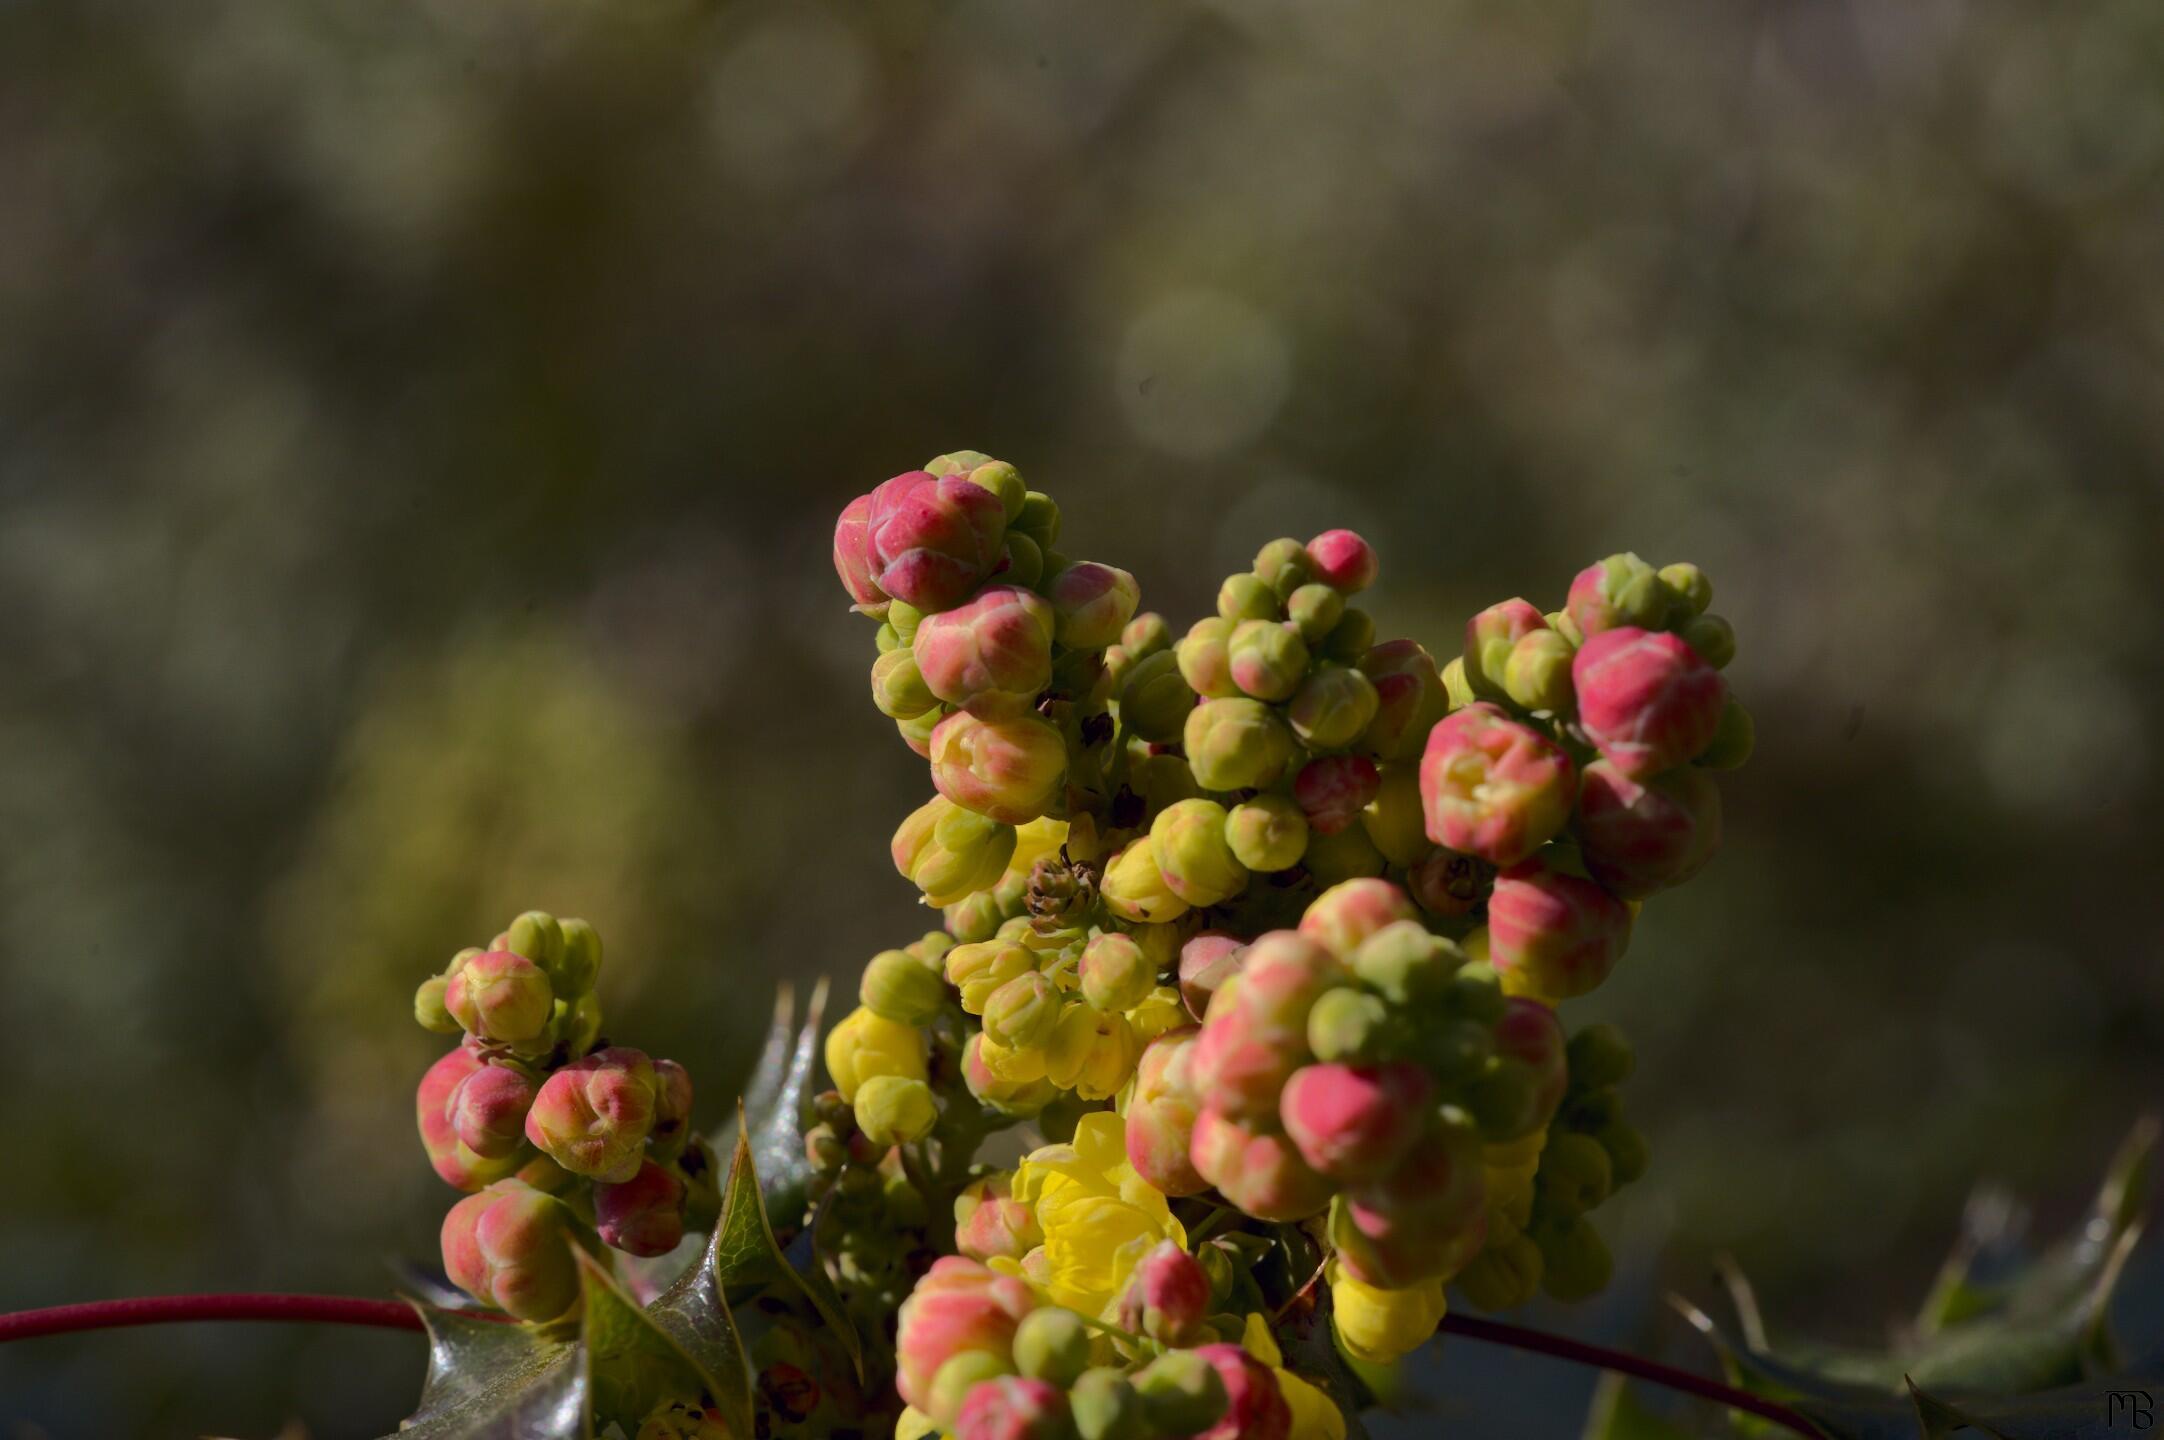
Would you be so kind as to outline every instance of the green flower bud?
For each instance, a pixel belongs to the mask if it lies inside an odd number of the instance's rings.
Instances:
[[[1096,1010],[1107,1013],[1128,1011],[1141,1004],[1155,987],[1159,967],[1151,962],[1142,945],[1129,935],[1118,931],[1106,931],[1090,939],[1078,963],[1082,997]],[[1170,931],[1170,927],[1144,927],[1153,931]]]
[[[1148,756],[1132,765],[1130,771],[1130,787],[1145,800],[1148,811],[1161,811],[1183,800],[1195,797],[1201,792],[1190,766],[1178,755],[1166,753]]]
[[[583,919],[570,918],[559,922],[563,942],[560,958],[551,972],[552,985],[558,997],[580,997],[593,989],[602,960],[602,944],[595,928]]]
[[[1755,746],[1755,725],[1748,711],[1731,695],[1727,701],[1713,739],[1709,746],[1696,757],[1693,763],[1709,769],[1729,770],[1738,768],[1748,760]]]
[[[1013,1373],[1013,1366],[1006,1354],[985,1350],[964,1350],[943,1363],[933,1377],[925,1413],[952,1417],[958,1415],[971,1390],[980,1384]]]
[[[885,624],[893,628],[897,636],[905,645],[912,643],[919,625],[924,617],[924,612],[900,600],[895,600],[890,603]]]
[[[1218,617],[1235,624],[1254,619],[1276,621],[1280,615],[1277,597],[1268,585],[1255,575],[1242,573],[1228,576],[1221,586],[1217,601]]]
[[[871,687],[874,703],[882,714],[897,720],[909,719],[937,709],[940,703],[925,683],[913,651],[905,648],[898,648],[880,655],[874,662],[871,671]]]
[[[1711,582],[1697,565],[1687,562],[1679,562],[1662,567],[1658,573],[1660,579],[1678,600],[1689,615],[1701,615],[1709,608],[1713,594]]]
[[[1195,623],[1175,648],[1176,662],[1183,677],[1195,693],[1206,698],[1230,698],[1240,694],[1239,687],[1232,681],[1227,647],[1235,622],[1218,617],[1211,617]]]
[[[1178,657],[1171,650],[1160,650],[1132,663],[1121,680],[1119,719],[1128,732],[1155,743],[1175,743],[1180,739],[1188,714],[1194,709],[1198,696],[1179,669]]]
[[[563,953],[564,937],[559,923],[545,912],[529,911],[518,916],[507,930],[509,950],[532,961],[552,977]]]
[[[1029,535],[1011,529],[1004,538],[1008,567],[1001,577],[1009,583],[1033,589],[1042,582],[1046,573],[1046,564],[1043,549]]]
[[[1491,1025],[1501,1018],[1507,1007],[1508,1002],[1492,964],[1485,962],[1469,962],[1460,968],[1452,980],[1448,1005],[1453,1012],[1484,1025]]]
[[[973,892],[997,884],[1016,845],[1015,828],[962,807],[941,795],[912,813],[897,830],[890,849],[897,870],[918,885],[929,903],[943,907]]]
[[[1034,1048],[1049,1042],[1063,1008],[1058,990],[1048,976],[1034,970],[1005,983],[988,997],[982,1015],[983,1031],[991,1041],[1010,1050]]]
[[[1294,539],[1287,537],[1271,541],[1258,552],[1254,564],[1254,575],[1280,599],[1288,597],[1301,587],[1319,579],[1320,571],[1305,545]]]
[[[1384,1000],[1359,988],[1346,985],[1326,992],[1318,999],[1309,1014],[1307,1032],[1309,1045],[1319,1059],[1326,1062],[1350,1062],[1380,1058],[1392,1026]]]
[[[880,952],[867,963],[860,981],[860,999],[866,1007],[884,1018],[912,1026],[928,1025],[944,1005],[947,991],[938,971],[899,949]]]
[[[1359,737],[1376,715],[1379,697],[1372,681],[1359,670],[1341,666],[1331,666],[1310,673],[1293,696],[1287,714],[1294,732],[1313,750],[1336,750],[1349,745]]]
[[[1650,565],[1634,554],[1621,552],[1584,569],[1573,581],[1565,608],[1581,634],[1588,638],[1606,630],[1625,627],[1655,630],[1663,628],[1677,597]]]
[[[1016,1365],[1022,1374],[1066,1388],[1089,1367],[1092,1345],[1091,1333],[1074,1312],[1054,1304],[1038,1308],[1024,1317],[1015,1331],[1013,1350]]]
[[[1504,696],[1504,670],[1508,657],[1522,637],[1547,627],[1540,611],[1521,597],[1493,604],[1472,617],[1466,625],[1463,654],[1464,674],[1476,695],[1497,700]]]
[[[1478,698],[1467,678],[1464,657],[1458,656],[1446,663],[1441,672],[1441,679],[1451,710],[1461,709],[1474,703]]]
[[[1023,505],[1011,528],[1025,534],[1044,550],[1050,550],[1057,542],[1061,524],[1059,507],[1046,493],[1028,490],[1025,494]]]
[[[1523,1138],[1530,1124],[1537,1124],[1540,1076],[1526,1063],[1505,1057],[1496,1057],[1473,1083],[1465,1100],[1484,1137],[1496,1143]]]
[[[1350,879],[1379,876],[1386,868],[1386,860],[1360,825],[1348,825],[1334,833],[1326,834],[1311,829],[1305,857],[1307,867],[1319,883],[1327,887]]]
[[[1240,621],[1227,643],[1227,663],[1234,682],[1242,692],[1261,700],[1282,701],[1293,695],[1310,665],[1307,648],[1296,630],[1280,622],[1263,618]]]
[[[1544,1211],[1562,1218],[1574,1218],[1600,1206],[1612,1192],[1614,1179],[1611,1160],[1603,1146],[1591,1136],[1575,1133],[1551,1133],[1540,1155],[1537,1181]]]
[[[1134,1375],[1132,1384],[1141,1401],[1144,1414],[1153,1429],[1171,1436],[1192,1436],[1214,1425],[1227,1409],[1228,1397],[1222,1378],[1209,1360],[1193,1350],[1172,1350],[1160,1356]]]
[[[1599,1022],[1586,1025],[1571,1036],[1567,1046],[1568,1071],[1573,1088],[1596,1089],[1611,1087],[1627,1079],[1634,1069],[1635,1059],[1632,1047],[1620,1028],[1610,1023]]]
[[[1208,790],[1229,791],[1265,786],[1277,779],[1292,756],[1294,743],[1292,734],[1268,707],[1250,698],[1210,699],[1190,712],[1183,730],[1184,747],[1198,783]]]
[[[1474,1307],[1491,1312],[1519,1307],[1532,1299],[1540,1287],[1543,1267],[1542,1252],[1528,1236],[1520,1235],[1501,1245],[1491,1245],[1458,1274],[1454,1282]]]
[[[944,956],[945,975],[948,982],[959,989],[963,1009],[969,1014],[981,1016],[992,994],[1010,981],[1037,970],[1036,956],[1025,947],[1007,940],[996,939],[987,942],[957,945]]]
[[[446,1034],[459,1034],[462,1028],[456,1018],[451,1015],[445,1003],[445,995],[449,982],[446,976],[436,975],[424,980],[417,989],[414,999],[414,1013],[416,1021],[425,1029],[435,1033]]]
[[[1485,1070],[1495,1051],[1493,1029],[1470,1020],[1443,1020],[1421,1026],[1413,1039],[1412,1048],[1417,1058],[1446,1086],[1477,1078]]]
[[[883,1149],[896,1144],[911,1143],[929,1134],[937,1122],[937,1107],[930,1087],[922,1080],[881,1074],[862,1081],[857,1090],[852,1109],[858,1126],[875,1145]]]
[[[1288,869],[1300,862],[1308,847],[1309,827],[1305,814],[1293,800],[1284,795],[1264,794],[1232,807],[1226,821],[1226,838],[1236,859],[1249,870],[1270,873]]]
[[[465,1030],[486,1040],[514,1043],[539,1037],[551,1019],[554,995],[546,974],[534,962],[510,950],[497,950],[475,955],[450,976],[444,998],[446,1009]]]
[[[1576,651],[1567,638],[1552,629],[1540,629],[1524,635],[1510,651],[1503,670],[1503,689],[1514,703],[1528,710],[1566,714],[1574,707],[1575,699],[1570,670]]]
[[[1196,909],[1218,904],[1245,889],[1248,876],[1227,840],[1227,811],[1213,800],[1197,798],[1184,800],[1162,811],[1151,824],[1150,838],[1164,882],[1173,893]]]
[[[1356,607],[1348,607],[1322,643],[1321,652],[1326,658],[1347,664],[1356,664],[1374,643],[1375,623],[1368,613]]]
[[[1564,635],[1574,647],[1582,646],[1585,638],[1566,610],[1545,613],[1543,617],[1549,627]]]
[[[1714,614],[1703,614],[1690,619],[1680,629],[1681,638],[1710,665],[1716,669],[1724,669],[1735,658],[1736,640],[1733,628],[1725,618]]]
[[[1115,854],[1107,864],[1100,882],[1100,895],[1112,913],[1122,919],[1139,923],[1164,923],[1178,918],[1190,907],[1174,893],[1164,878],[1151,837],[1144,833]]]
[[[569,1000],[559,999],[554,1003],[550,1031],[563,1045],[567,1053],[576,1056],[588,1052],[599,1037],[602,1024],[602,1014],[598,996],[590,990]]]
[[[1613,1184],[1620,1186],[1633,1183],[1644,1175],[1648,1162],[1648,1148],[1643,1134],[1618,1118],[1602,1127],[1595,1138],[1609,1156]]]
[[[904,643],[891,625],[882,621],[875,635],[875,647],[880,654],[888,653],[903,646]]]
[[[1110,1367],[1088,1370],[1075,1380],[1069,1392],[1069,1404],[1080,1440],[1146,1440],[1149,1430],[1140,1396],[1124,1374]]]
[[[936,706],[921,715],[895,721],[897,730],[906,745],[921,757],[929,759],[932,734],[943,719],[947,718],[947,712],[944,707]]]
[[[978,452],[970,451],[942,457],[925,467],[930,474],[956,473],[999,498],[1007,521],[1011,524],[1019,521],[1026,503],[1027,489],[1015,467],[1010,463],[992,459]],[[949,472],[933,468],[944,462],[953,464],[953,470]]]
[[[1286,602],[1287,617],[1307,642],[1312,645],[1321,642],[1334,631],[1345,611],[1344,599],[1339,592],[1327,585],[1312,582],[1292,591]]]
[[[1361,943],[1351,958],[1352,968],[1363,984],[1396,1005],[1422,1007],[1440,1004],[1467,958],[1458,946],[1428,931],[1418,920],[1398,920],[1383,926]]]
[[[1613,1259],[1606,1245],[1589,1221],[1580,1217],[1557,1225],[1542,1225],[1534,1235],[1543,1260],[1541,1286],[1554,1299],[1569,1302],[1587,1299],[1605,1289],[1613,1275]]]
[[[1120,644],[1136,659],[1170,649],[1173,642],[1169,627],[1163,616],[1155,612],[1142,612],[1128,622],[1120,637]]]

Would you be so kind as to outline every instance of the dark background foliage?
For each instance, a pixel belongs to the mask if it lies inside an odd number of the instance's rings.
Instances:
[[[1705,1294],[1711,1257],[1729,1250],[1762,1280],[1774,1316],[1866,1341],[1927,1277],[1972,1176],[2007,1178],[2062,1215],[2164,1075],[2157,812],[2164,349],[2164,12],[2151,3],[1484,3],[696,3],[692,0],[6,1],[0,19],[0,1306],[206,1287],[384,1292],[387,1256],[430,1253],[444,1201],[411,1136],[409,1087],[437,1044],[404,1019],[414,981],[530,904],[593,918],[608,942],[611,1031],[690,1063],[711,1116],[727,1106],[776,981],[853,970],[926,922],[885,860],[886,835],[927,781],[865,699],[870,628],[846,613],[825,552],[831,516],[852,493],[960,445],[1008,456],[1065,504],[1071,552],[1120,564],[1182,625],[1263,539],[1350,523],[1380,543],[1383,628],[1447,649],[1472,609],[1516,592],[1553,606],[1577,565],[1619,547],[1703,563],[1744,640],[1732,676],[1759,716],[1760,756],[1730,787],[1728,851],[1701,881],[1649,909],[1629,963],[1593,1003],[1642,1045],[1629,1103],[1653,1141],[1653,1176],[1614,1208],[1626,1268],[1615,1299],[1543,1322],[1640,1342],[1665,1284]],[[27,1435],[380,1433],[411,1404],[419,1347],[398,1335],[236,1326],[40,1342],[0,1354],[0,1414]],[[1464,1434],[1568,1433],[1578,1378],[1462,1347],[1425,1389]]]

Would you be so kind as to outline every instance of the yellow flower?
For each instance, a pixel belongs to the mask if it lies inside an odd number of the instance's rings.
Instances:
[[[1115,1095],[1133,1075],[1142,1047],[1125,1015],[1103,1013],[1077,1000],[1064,1007],[1051,1038],[1045,1043],[1046,1075],[1059,1088],[1072,1090],[1083,1100],[1101,1100]]]
[[[1068,841],[1069,823],[1046,816],[1036,819],[1017,827],[1015,850],[1006,867],[1003,879],[1019,877],[1026,882],[1037,860],[1056,853]]]
[[[1332,1260],[1328,1275],[1333,1305],[1333,1324],[1338,1337],[1352,1357],[1375,1364],[1390,1364],[1432,1336],[1446,1309],[1443,1281],[1433,1280],[1404,1289],[1386,1289],[1361,1283]]]
[[[1012,1193],[1034,1207],[1044,1237],[1040,1275],[1031,1275],[1055,1303],[1092,1317],[1111,1319],[1138,1261],[1165,1238],[1185,1246],[1185,1230],[1171,1213],[1165,1196],[1140,1179],[1125,1157],[1123,1122],[1115,1114],[1097,1111],[1082,1117],[1071,1144],[1041,1147],[1022,1160]]]
[[[1241,1344],[1250,1354],[1271,1368],[1291,1412],[1291,1424],[1287,1440],[1346,1440],[1347,1425],[1337,1406],[1322,1390],[1284,1367],[1282,1354],[1261,1314],[1250,1314],[1246,1320]]]
[[[939,1427],[927,1416],[913,1407],[905,1407],[895,1425],[894,1440],[925,1440],[939,1435]]]
[[[1173,1029],[1193,1024],[1177,988],[1169,986],[1158,986],[1138,1005],[1125,1013],[1139,1043],[1144,1046],[1159,1036]]]
[[[824,1054],[827,1069],[843,1099],[853,1103],[858,1087],[867,1079],[882,1075],[923,1082],[927,1077],[923,1034],[916,1028],[883,1018],[867,1007],[859,1007],[835,1026],[825,1041]]]

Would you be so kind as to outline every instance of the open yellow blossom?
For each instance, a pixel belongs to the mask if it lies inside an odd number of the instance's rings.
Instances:
[[[1282,1353],[1261,1314],[1250,1314],[1246,1319],[1241,1342],[1244,1349],[1271,1368],[1291,1412],[1288,1440],[1346,1440],[1347,1425],[1338,1407],[1322,1390],[1284,1367]]]
[[[1105,1014],[1079,1001],[1069,1003],[1062,1011],[1051,1039],[1046,1044],[1046,1074],[1057,1087],[1073,1090],[1083,1100],[1101,1100],[1115,1095],[1133,1074],[1142,1046],[1124,1014]]]
[[[1185,1230],[1171,1213],[1165,1196],[1140,1179],[1125,1157],[1123,1122],[1114,1114],[1097,1112],[1082,1116],[1071,1144],[1044,1146],[1024,1158],[1013,1185],[1013,1196],[1032,1205],[1045,1238],[1036,1268],[1025,1263],[1021,1272],[1044,1288],[1053,1302],[1092,1317],[1111,1318],[1139,1260],[1166,1238],[1185,1246]]]

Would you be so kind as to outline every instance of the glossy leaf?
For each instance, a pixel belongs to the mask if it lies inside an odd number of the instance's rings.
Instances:
[[[737,1146],[724,1190],[722,1213],[712,1249],[711,1272],[724,1297],[735,1291],[755,1289],[786,1278],[802,1293],[841,1342],[860,1381],[864,1375],[864,1360],[860,1341],[821,1262],[808,1244],[795,1254],[785,1252],[777,1242],[768,1218],[748,1135],[740,1125]]]
[[[747,1354],[739,1325],[716,1281],[716,1249],[724,1229],[718,1225],[699,1263],[688,1270],[647,1309],[650,1319],[692,1359],[711,1380],[710,1393],[733,1435],[752,1435],[752,1393]]]
[[[777,1085],[755,1105],[748,1097],[742,1111],[749,1116],[751,1147],[762,1191],[772,1211],[792,1222],[802,1214],[811,1168],[805,1149],[804,1135],[821,1043],[821,1031],[829,990],[827,979],[821,978],[814,986]]]
[[[628,1433],[636,1430],[644,1417],[660,1404],[707,1395],[719,1405],[724,1401],[724,1381],[693,1358],[671,1333],[623,1291],[599,1263],[582,1250],[576,1252],[584,1301],[580,1329],[591,1386],[591,1406],[598,1424],[617,1423]],[[747,1427],[750,1419],[748,1404],[739,1412]],[[741,1367],[733,1377],[741,1383]]]
[[[562,1440],[591,1434],[590,1379],[583,1345],[541,1337],[532,1327],[489,1320],[416,1303],[429,1338],[429,1365],[419,1405],[396,1440]]]

